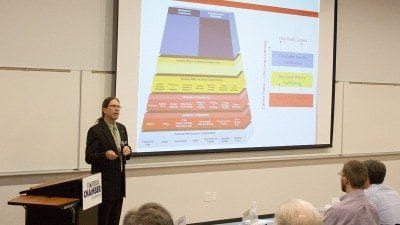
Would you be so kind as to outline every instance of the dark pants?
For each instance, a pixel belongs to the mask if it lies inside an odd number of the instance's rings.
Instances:
[[[119,224],[121,213],[123,202],[123,198],[121,197],[120,199],[112,200],[113,201],[108,200],[104,201],[99,205],[98,214],[98,225],[119,225]]]

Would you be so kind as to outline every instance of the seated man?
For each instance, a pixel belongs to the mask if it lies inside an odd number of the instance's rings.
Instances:
[[[341,201],[335,204],[325,212],[323,219],[324,225],[378,225],[378,213],[375,206],[367,197],[364,193],[363,187],[368,178],[368,173],[367,169],[362,162],[356,160],[352,160],[345,163],[341,172],[340,173],[341,187],[342,191],[348,193],[340,198]]]
[[[159,204],[155,203],[147,203],[138,208],[137,210],[135,209],[128,211],[124,217],[123,224],[124,225],[173,225],[174,223],[170,214],[164,207]]]
[[[397,191],[390,187],[382,184],[384,180],[386,173],[386,169],[385,165],[381,162],[377,160],[367,160],[363,162],[367,168],[369,176],[369,181],[368,179],[366,183],[364,192],[367,197],[374,203],[377,208],[379,216],[379,223],[382,225],[389,225],[400,224],[400,197]]]
[[[297,199],[292,199],[280,205],[276,213],[275,214],[274,225],[322,225],[322,217],[320,213],[310,203],[303,200]]]

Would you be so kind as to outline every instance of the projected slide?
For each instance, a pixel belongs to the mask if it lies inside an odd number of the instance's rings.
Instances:
[[[148,100],[147,111],[143,120],[142,131],[200,130],[245,129],[250,122],[251,118],[245,86],[245,78],[241,63],[234,18],[232,13],[196,10],[192,9],[169,7],[160,53],[157,62],[157,72],[153,78],[152,91]],[[177,43],[177,39],[182,40]]]
[[[148,98],[147,109],[143,119],[141,136],[144,140],[144,146],[155,147],[175,147],[178,143],[183,146],[188,145],[206,145],[231,142],[236,138],[236,142],[245,140],[241,131],[251,123],[251,113],[248,105],[249,101],[245,85],[245,74],[243,70],[235,22],[233,13],[175,7],[169,7],[160,50],[156,66],[156,73],[153,78],[151,92]],[[169,133],[163,132],[162,136],[167,135],[167,138],[159,137],[159,131],[172,131]],[[175,131],[191,131],[180,135]],[[228,134],[226,130],[236,129]]]
[[[265,148],[324,144],[329,143],[330,129],[330,118],[321,125],[317,115],[321,110],[320,98],[331,100],[331,89],[332,75],[321,76],[319,65],[321,45],[320,34],[319,2],[306,0],[292,1],[244,1],[164,0],[166,1],[148,0],[141,2],[140,44],[137,103],[136,134],[136,152],[141,153],[214,150],[219,151],[238,149]],[[127,86],[117,75],[117,95],[118,84]],[[321,91],[319,84],[326,86],[330,89]],[[331,112],[329,102],[324,111]],[[324,129],[323,136],[319,132]]]

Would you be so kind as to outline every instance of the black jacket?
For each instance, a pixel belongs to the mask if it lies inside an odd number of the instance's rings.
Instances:
[[[91,164],[91,173],[96,173],[101,172],[102,182],[102,192],[103,200],[113,200],[125,196],[125,168],[126,160],[130,160],[130,155],[124,156],[122,162],[123,164],[121,173],[121,160],[118,158],[114,160],[110,160],[106,158],[106,151],[111,150],[115,151],[117,154],[117,147],[110,130],[104,119],[100,119],[98,123],[90,128],[87,134],[85,161],[89,164]],[[128,137],[126,129],[124,125],[117,123],[117,126],[120,134],[121,140],[128,145]]]

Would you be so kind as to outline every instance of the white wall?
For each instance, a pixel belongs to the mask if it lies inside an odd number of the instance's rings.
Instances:
[[[166,174],[161,170],[154,175],[150,172],[143,172],[143,176],[132,177],[128,179],[127,187],[131,191],[124,205],[124,211],[131,207],[150,201],[160,202],[170,209],[176,219],[185,214],[189,222],[197,222],[236,217],[240,217],[245,209],[249,208],[252,201],[256,201],[261,214],[268,214],[273,213],[280,203],[291,198],[300,198],[308,200],[318,208],[331,203],[331,198],[341,196],[339,177],[336,173],[342,169],[342,163],[333,159],[313,159],[305,161],[285,161],[252,163],[245,165],[213,166],[193,171],[185,172],[186,168],[180,168],[178,174]],[[400,179],[396,175],[400,166],[400,162],[397,156],[397,160],[389,161],[384,161],[388,167],[388,174],[387,181],[400,190]],[[217,201],[204,202],[204,192],[217,192]]]
[[[320,208],[333,198],[341,195],[337,173],[343,162],[349,159],[365,159],[373,157],[384,161],[388,168],[387,183],[400,190],[400,178],[397,174],[400,169],[400,144],[396,138],[400,127],[396,118],[400,111],[398,103],[400,77],[395,60],[396,53],[400,52],[398,23],[400,19],[400,1],[386,0],[384,4],[376,0],[340,0],[338,14],[337,78],[335,108],[334,139],[332,149],[297,150],[290,153],[283,151],[263,152],[146,157],[133,160],[128,171],[127,185],[128,191],[123,210],[151,201],[161,202],[171,211],[175,218],[186,214],[189,223],[237,217],[256,199],[262,213],[273,213],[278,204],[291,197],[304,198]],[[33,72],[31,68],[66,69],[63,73],[73,73],[77,78],[71,86],[72,93],[67,102],[74,96],[80,100],[72,108],[78,110],[77,118],[64,125],[63,118],[59,119],[60,126],[72,126],[66,130],[77,129],[69,150],[75,152],[79,160],[75,168],[84,168],[83,172],[61,171],[46,172],[47,167],[35,174],[4,173],[9,167],[1,168],[0,185],[0,219],[6,225],[24,225],[24,211],[21,207],[9,206],[5,203],[33,184],[52,180],[78,173],[85,173],[88,167],[82,160],[86,130],[99,115],[99,106],[102,99],[113,93],[114,75],[95,71],[113,71],[115,67],[115,44],[113,30],[113,14],[115,5],[106,0],[74,1],[62,0],[58,1],[44,0],[27,1],[21,0],[0,0],[0,26],[2,30],[0,49],[0,72],[8,75],[16,71],[22,76],[29,76],[35,73],[46,74],[53,72],[44,70]],[[43,98],[43,102],[37,99],[25,109],[27,114],[42,115],[38,107],[44,104],[48,114],[63,113],[65,109],[61,107],[46,107],[52,104],[62,106],[64,99],[58,95],[59,102],[34,93],[32,88],[35,82],[28,82],[24,88],[15,85],[11,96],[9,85],[16,81],[14,77],[0,75],[0,98],[3,106],[0,112],[1,121],[24,119],[24,114],[12,110],[15,105],[28,104],[30,98]],[[16,164],[37,156],[45,162],[46,156],[38,153],[28,157],[24,154],[17,154],[23,150],[4,148],[14,141],[2,128],[0,132],[0,152],[8,152],[7,161]],[[14,146],[40,146],[41,140],[17,140]],[[216,192],[216,201],[204,202],[204,192]],[[26,127],[38,126],[43,123],[34,119]],[[57,91],[50,88],[47,82],[44,86],[46,94]],[[68,93],[68,85],[61,90]],[[66,157],[60,154],[60,160]]]

